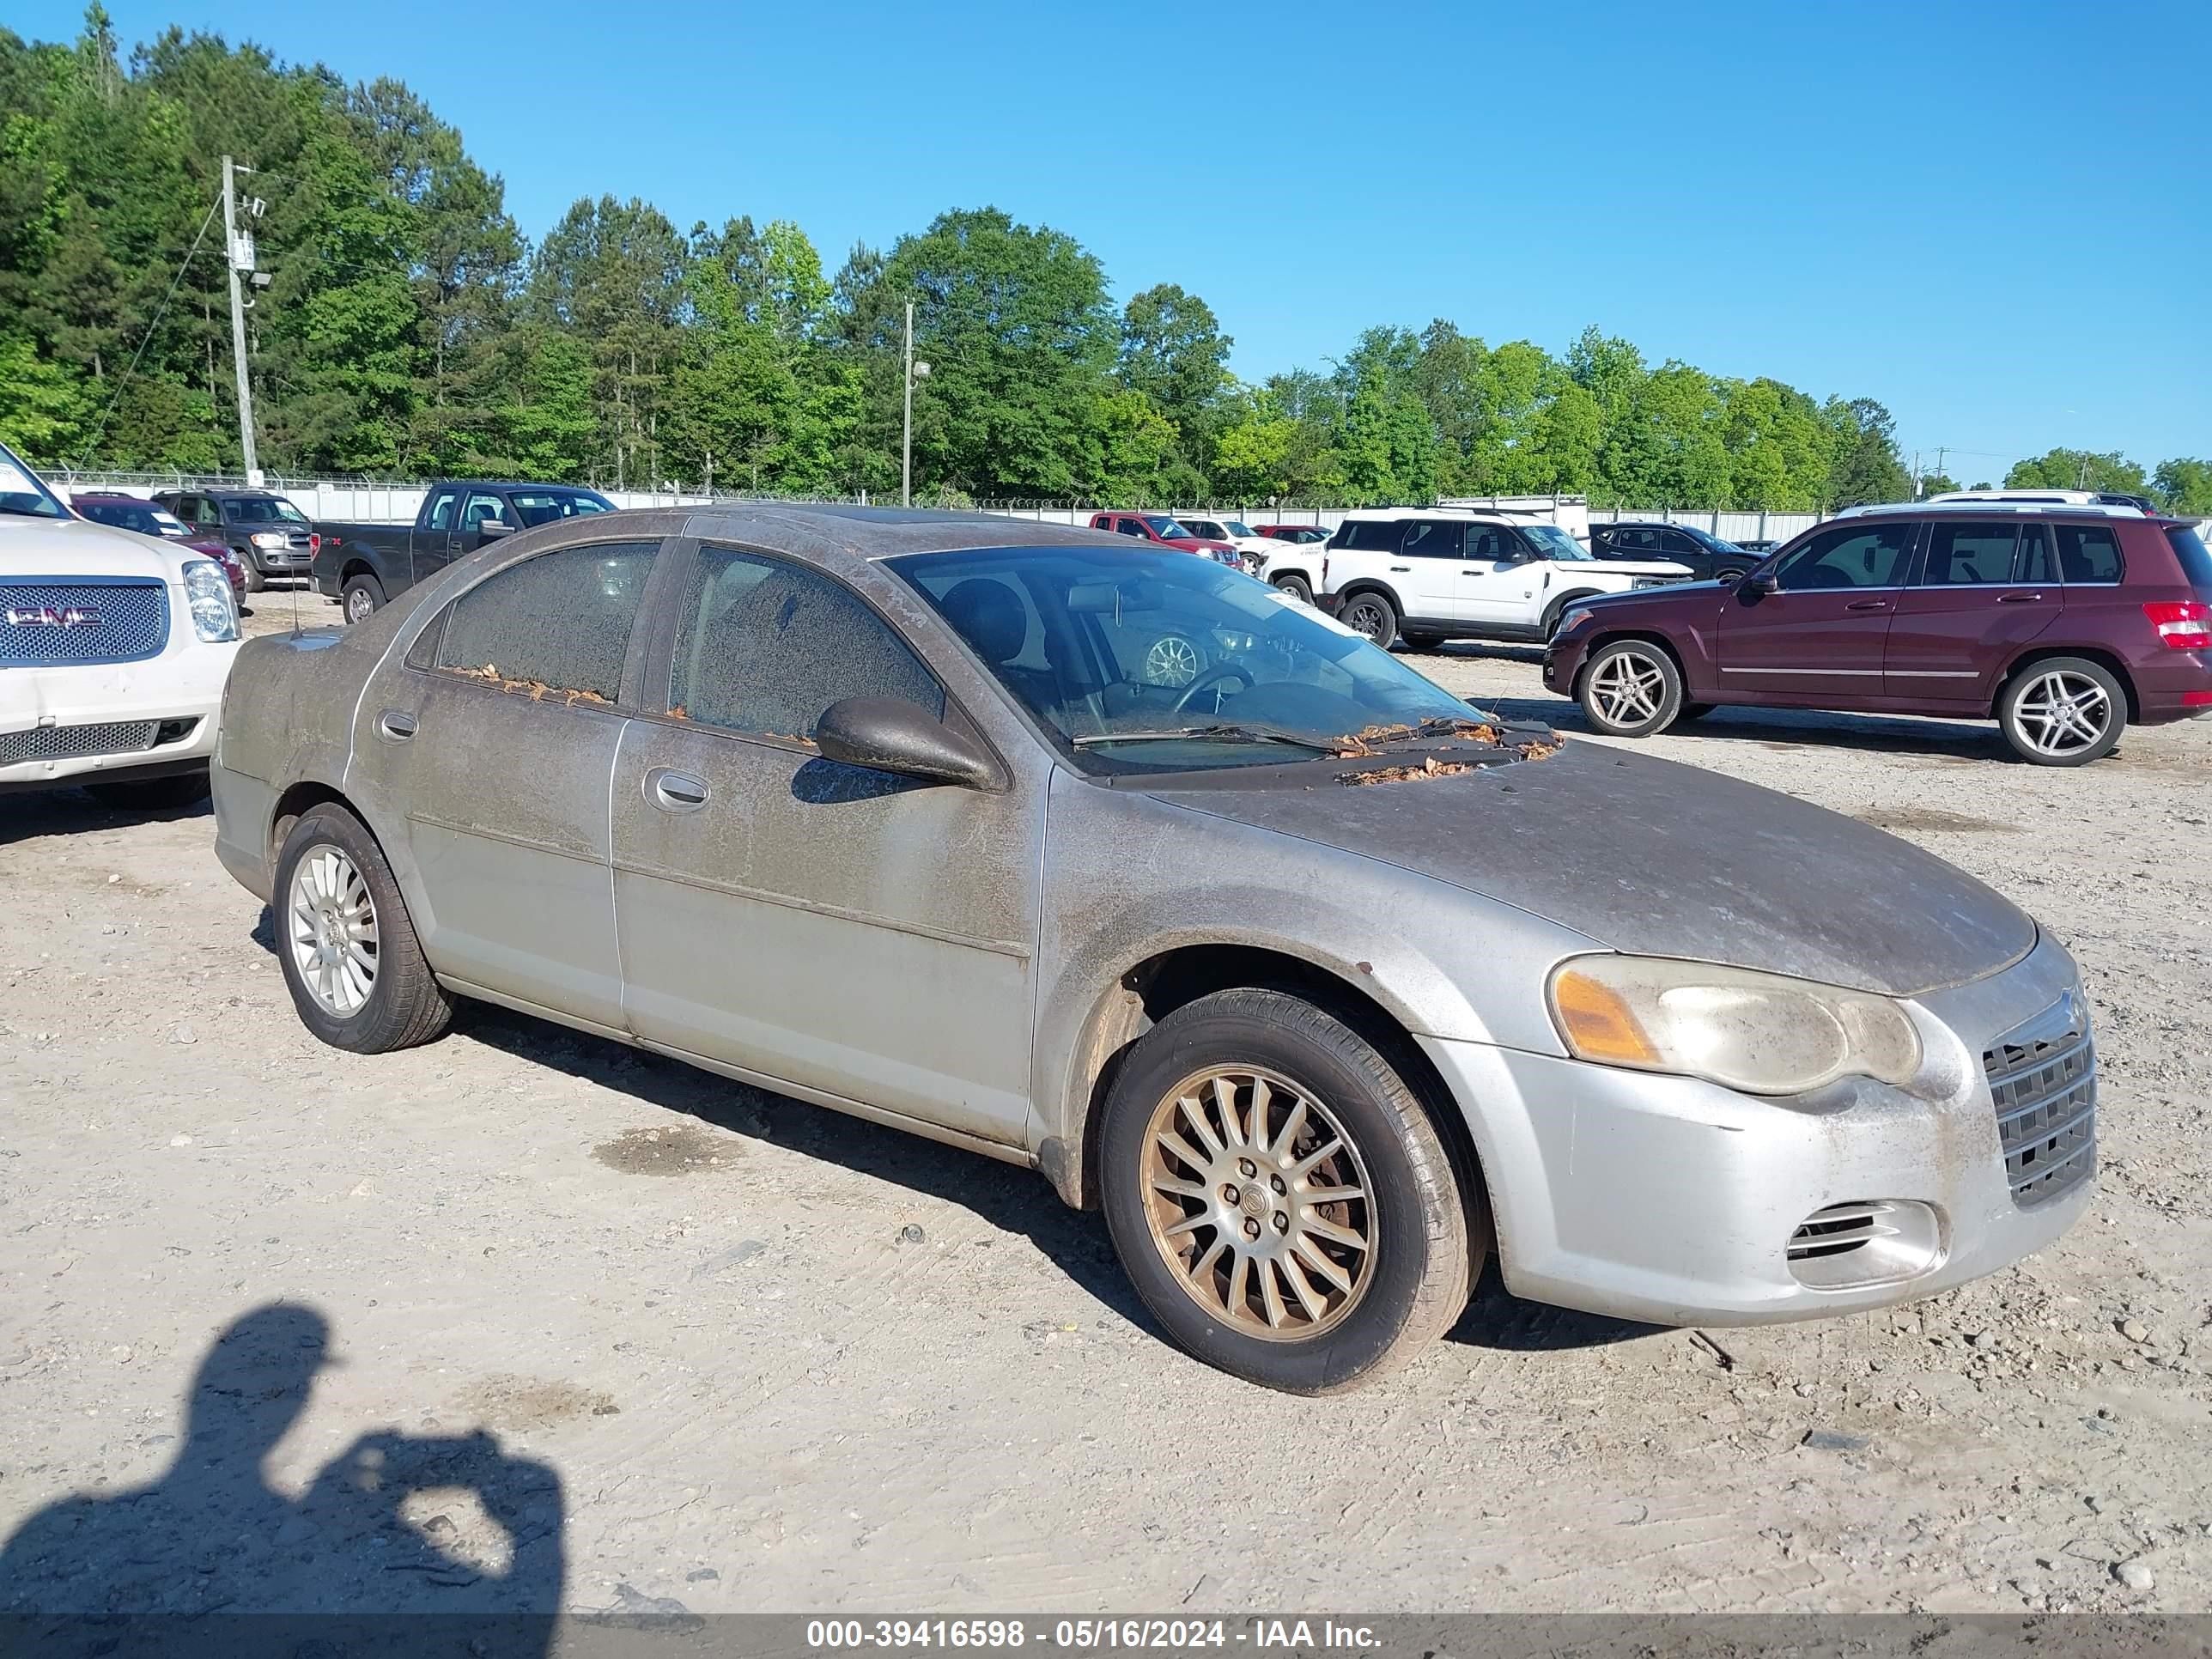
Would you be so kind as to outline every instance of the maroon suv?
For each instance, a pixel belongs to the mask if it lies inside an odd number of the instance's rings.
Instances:
[[[1980,502],[1859,509],[1804,532],[1735,584],[1703,583],[1578,600],[1563,618],[1543,659],[1546,687],[1576,697],[1599,732],[1641,738],[1723,704],[1815,708],[1996,720],[2016,752],[2037,764],[2077,766],[2110,753],[2127,726],[2212,717],[2212,558],[2194,525],[2117,507],[2002,506]]]

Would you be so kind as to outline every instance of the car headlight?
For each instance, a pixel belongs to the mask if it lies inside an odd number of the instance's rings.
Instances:
[[[281,532],[265,532],[252,534],[250,538],[252,544],[260,548],[271,550],[283,548],[287,545],[287,537]]]
[[[1860,1075],[1901,1086],[1919,1070],[1923,1045],[1905,1009],[1889,998],[1776,975],[1690,961],[1602,954],[1572,957],[1554,969],[1548,989],[1552,1013],[1567,1048],[1578,1059],[1635,1069],[1692,1076],[1753,1095],[1802,1094],[1842,1078]]]
[[[1638,576],[1632,579],[1632,591],[1638,591],[1671,585],[1669,579],[1652,576]]]
[[[198,638],[206,643],[234,641],[239,637],[238,618],[229,578],[217,562],[203,558],[187,561],[183,567],[182,583]]]

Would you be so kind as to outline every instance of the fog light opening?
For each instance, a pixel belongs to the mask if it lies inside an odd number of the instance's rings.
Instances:
[[[1939,1216],[1932,1206],[1915,1200],[1856,1200],[1826,1206],[1807,1217],[1791,1234],[1784,1251],[1792,1277],[1808,1288],[1826,1291],[1852,1289],[1905,1281],[1933,1269],[1942,1257],[1942,1231]]]
[[[158,726],[154,746],[159,747],[185,740],[192,735],[200,722],[198,717],[163,720]]]

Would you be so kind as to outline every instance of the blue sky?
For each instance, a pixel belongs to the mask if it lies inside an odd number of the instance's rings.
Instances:
[[[1169,280],[1204,295],[1237,341],[1231,366],[1249,378],[1339,355],[1367,325],[1447,319],[1493,343],[1525,337],[1560,351],[1587,322],[1721,374],[1771,374],[1817,394],[1875,395],[1893,410],[1906,451],[1950,446],[1949,472],[1969,483],[2057,444],[2122,449],[2142,463],[2212,451],[2212,7],[2196,3],[1768,4],[1431,5],[1235,0],[1079,9],[961,0],[929,6],[389,0],[107,0],[127,42],[176,21],[326,64],[348,79],[398,76],[458,126],[534,238],[579,194],[643,195],[683,227],[740,213],[799,222],[833,270],[856,239],[884,246],[947,206],[989,204],[1068,231],[1101,257],[1119,296]],[[14,0],[9,26],[35,39],[75,34],[77,0]]]

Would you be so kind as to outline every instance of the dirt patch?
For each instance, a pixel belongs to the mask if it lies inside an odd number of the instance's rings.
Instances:
[[[1855,815],[1861,823],[1887,830],[1911,830],[1963,833],[2018,833],[2021,826],[1934,808],[1905,807],[1876,809]]]
[[[617,1415],[619,1409],[611,1395],[567,1382],[497,1374],[482,1380],[462,1398],[463,1407],[495,1429],[511,1430],[540,1428],[582,1417]]]
[[[622,1173],[666,1176],[709,1173],[734,1167],[738,1149],[737,1138],[696,1125],[634,1128],[594,1149],[596,1160]]]

